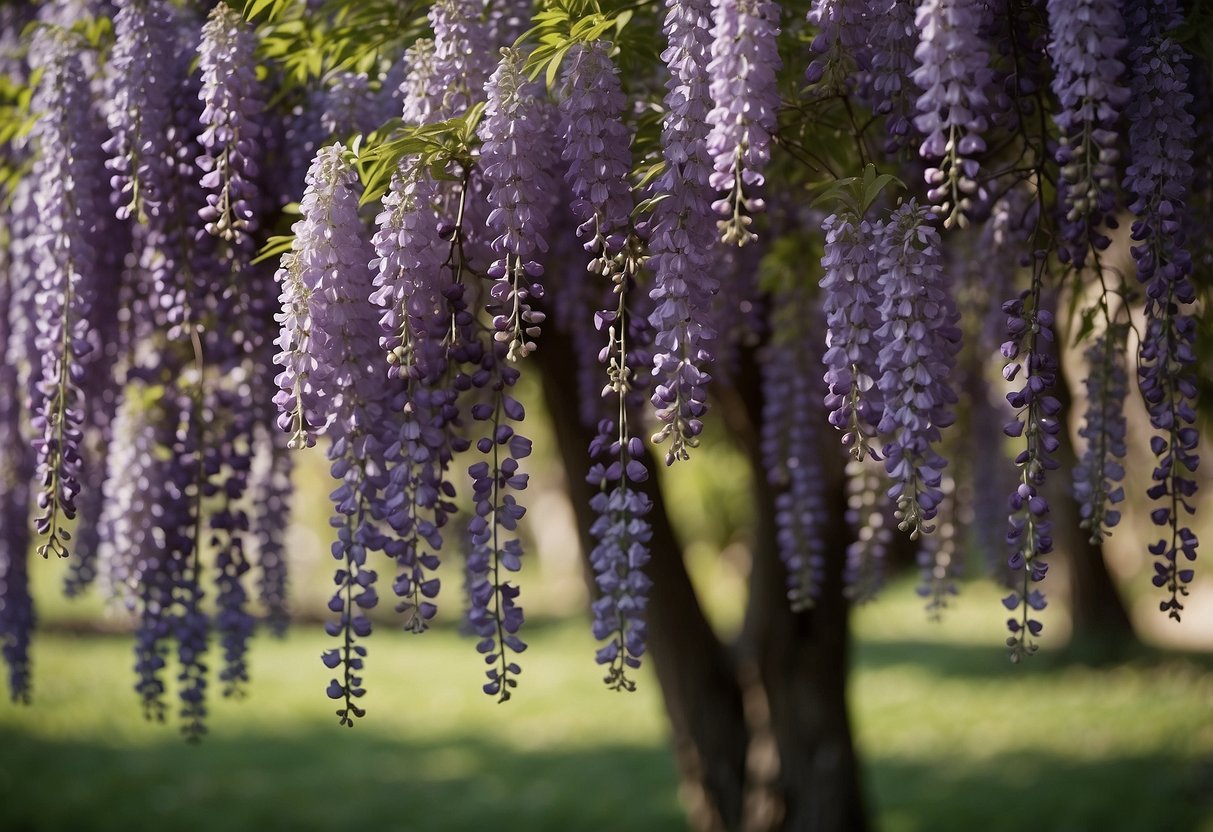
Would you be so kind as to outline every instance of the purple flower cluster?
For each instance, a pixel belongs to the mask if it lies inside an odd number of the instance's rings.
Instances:
[[[709,185],[718,191],[727,191],[727,196],[714,202],[713,208],[727,219],[717,221],[724,242],[742,245],[756,237],[749,229],[752,218],[748,215],[764,208],[763,200],[746,194],[746,188],[759,189],[765,183],[763,172],[769,160],[771,136],[775,129],[779,99],[776,77],[781,65],[777,47],[779,28],[779,5],[771,0],[713,0],[714,20],[711,60],[708,66],[711,96],[714,106],[706,119],[711,128],[707,140],[707,151],[714,163]]]
[[[763,425],[762,450],[770,484],[775,491],[775,517],[779,554],[787,572],[788,599],[794,611],[811,607],[820,590],[825,553],[820,531],[825,512],[823,486],[824,476],[817,428],[821,420],[821,401],[815,390],[821,360],[818,344],[819,330],[810,324],[816,320],[803,288],[779,292],[772,305],[772,339],[763,362]]]
[[[487,102],[479,130],[482,143],[479,165],[488,190],[488,204],[492,207],[487,221],[496,258],[487,272],[496,282],[491,289],[494,339],[506,345],[508,360],[522,359],[535,349],[544,313],[531,307],[531,301],[543,299],[542,266],[535,258],[548,251],[544,235],[548,225],[550,198],[555,186],[545,164],[545,148],[551,144],[537,88],[527,82],[524,72],[526,55],[521,49],[502,49],[502,59],[486,88]]]
[[[256,230],[255,209],[260,151],[261,90],[256,75],[256,36],[233,7],[221,3],[216,5],[203,29],[199,53],[202,82],[200,94],[204,107],[200,122],[204,128],[198,140],[206,152],[196,160],[203,172],[201,186],[207,190],[207,205],[199,212],[208,232],[242,248],[253,245],[249,234]]]
[[[622,119],[627,102],[622,90],[617,71],[610,57],[610,44],[603,41],[575,45],[570,51],[562,82],[567,94],[560,107],[564,144],[561,157],[567,164],[565,179],[573,196],[568,206],[578,222],[577,236],[585,239],[584,249],[598,257],[588,266],[592,273],[607,276],[611,270],[609,258],[622,249],[633,207],[628,179],[632,167],[630,131]]]
[[[161,213],[165,186],[169,180],[170,152],[167,138],[172,111],[171,95],[175,78],[168,69],[174,66],[177,40],[169,8],[163,0],[115,0],[118,11],[114,18],[114,44],[108,68],[109,104],[107,119],[112,135],[103,147],[110,156],[107,166],[112,172],[113,201],[119,218],[136,217],[142,221]]]
[[[945,218],[944,227],[967,224],[967,214],[976,207],[974,200],[984,199],[984,191],[979,181],[979,157],[987,150],[983,135],[987,128],[989,104],[986,93],[991,77],[987,47],[979,35],[982,18],[981,0],[925,0],[917,9],[916,23],[921,39],[914,53],[919,64],[911,77],[923,91],[918,99],[915,126],[925,137],[920,147],[921,158],[938,164],[926,170],[929,200]]]
[[[43,114],[34,127],[33,140],[40,153],[32,174],[37,184],[33,202],[38,216],[34,345],[41,365],[31,370],[34,386],[31,410],[40,487],[36,500],[40,511],[35,528],[46,538],[37,551],[67,557],[69,534],[63,524],[75,517],[77,497],[81,486],[84,409],[82,389],[86,380],[82,361],[93,348],[88,320],[95,284],[96,253],[92,245],[92,224],[99,206],[93,206],[89,189],[74,184],[88,182],[93,172],[83,143],[91,133],[88,122],[89,91],[78,57],[66,42],[53,36],[40,37],[33,46],[42,72],[34,108]]]
[[[1013,573],[1022,572],[1022,583],[1002,600],[1008,611],[1020,610],[1020,617],[1007,619],[1011,634],[1007,640],[1013,662],[1034,653],[1038,646],[1032,640],[1042,632],[1043,624],[1031,616],[1045,608],[1046,600],[1042,592],[1030,588],[1032,583],[1042,581],[1049,566],[1042,558],[1053,550],[1048,503],[1043,493],[1046,472],[1058,468],[1052,455],[1060,445],[1060,401],[1050,392],[1056,382],[1057,362],[1054,354],[1053,313],[1042,307],[1040,281],[1042,263],[1037,260],[1032,289],[1003,305],[1007,318],[1008,340],[1002,345],[1001,354],[1007,360],[1003,373],[1009,383],[1021,377],[1020,385],[1006,396],[1017,416],[1004,427],[1004,433],[1011,438],[1023,438],[1025,447],[1015,459],[1020,474],[1019,483],[1009,498],[1010,519],[1006,541],[1011,551],[1007,564]]]
[[[0,390],[7,391],[0,398],[0,528],[3,532],[0,536],[0,654],[8,669],[9,695],[14,702],[30,702],[29,644],[34,622],[34,609],[28,582],[28,559],[31,531],[28,516],[30,489],[35,467],[33,450],[22,434],[22,401],[16,360],[21,352],[21,345],[15,342],[13,323],[23,311],[18,303],[16,281],[28,277],[28,269],[14,267],[12,248],[0,254]],[[17,225],[11,215],[4,218],[4,232],[11,234]]]
[[[1118,484],[1124,477],[1123,460],[1127,452],[1126,435],[1127,427],[1123,408],[1127,391],[1127,375],[1124,363],[1124,354],[1127,344],[1128,328],[1124,325],[1115,325],[1095,339],[1085,352],[1088,374],[1085,382],[1087,401],[1085,421],[1078,433],[1086,442],[1086,447],[1074,472],[1074,495],[1081,507],[1082,527],[1090,530],[1092,544],[1098,544],[1120,520],[1120,512],[1110,507],[1124,500],[1124,489]]]
[[[414,42],[406,51],[402,63],[408,67],[399,91],[402,104],[401,118],[406,124],[415,125],[430,124],[433,120],[433,114],[440,105],[440,97],[434,87],[436,68],[436,48],[434,40],[429,38],[421,38]]]
[[[1061,255],[1081,268],[1090,249],[1104,250],[1111,241],[1099,231],[1099,226],[1115,227],[1116,162],[1118,158],[1116,124],[1130,93],[1120,81],[1125,66],[1116,58],[1125,45],[1124,26],[1119,3],[1108,0],[1048,0],[1050,36],[1048,50],[1054,69],[1052,88],[1061,106],[1053,117],[1061,134],[1056,156],[1063,180],[1061,232],[1066,244],[1061,249]]]
[[[878,285],[882,325],[874,334],[879,345],[877,383],[885,409],[877,428],[887,439],[883,448],[887,472],[894,483],[887,494],[896,502],[899,528],[910,531],[912,540],[933,529],[929,524],[942,498],[940,480],[946,462],[933,447],[940,440],[940,430],[955,420],[950,407],[958,400],[948,381],[960,343],[959,317],[946,280],[938,233],[930,224],[931,212],[912,201],[894,211],[879,233]]]
[[[1182,562],[1196,559],[1197,539],[1182,517],[1193,513],[1197,482],[1191,475],[1198,466],[1194,371],[1196,320],[1185,311],[1195,301],[1191,258],[1185,247],[1183,218],[1187,184],[1193,176],[1191,161],[1194,132],[1186,52],[1169,34],[1184,21],[1179,5],[1169,0],[1156,3],[1135,2],[1126,17],[1131,36],[1129,58],[1131,99],[1126,111],[1129,122],[1129,163],[1123,187],[1133,196],[1132,252],[1146,296],[1146,323],[1138,360],[1138,381],[1155,433],[1150,442],[1157,461],[1148,497],[1163,504],[1151,512],[1153,523],[1164,528],[1163,537],[1149,547],[1156,558],[1154,584],[1171,595],[1159,606],[1177,621],[1194,571]]]
[[[806,82],[819,88],[824,95],[845,94],[851,86],[856,70],[867,64],[868,55],[866,33],[870,23],[866,19],[866,3],[861,0],[814,0],[806,18],[816,31],[810,48],[814,56],[806,70]]]
[[[386,351],[390,376],[416,379],[433,385],[445,372],[446,356],[442,341],[449,326],[449,313],[443,295],[446,265],[451,252],[450,242],[442,237],[436,217],[439,207],[438,185],[419,162],[407,159],[392,180],[376,222],[378,229],[373,239],[377,257],[370,264],[376,270],[370,302],[383,309],[379,322],[381,334],[380,345]]]
[[[716,336],[710,316],[710,302],[719,284],[713,276],[713,249],[716,242],[709,177],[712,162],[706,144],[711,103],[707,67],[710,53],[709,4],[703,0],[668,0],[664,29],[668,45],[661,57],[672,74],[667,84],[666,113],[661,136],[665,170],[653,191],[664,197],[655,207],[648,224],[649,266],[656,278],[650,296],[656,305],[648,318],[654,332],[654,391],[651,400],[663,425],[653,438],[655,442],[671,441],[665,463],[689,458],[689,449],[697,446],[707,405],[705,387],[712,378],[703,368],[713,360],[710,343]]]
[[[847,485],[847,506],[845,517],[854,537],[847,547],[843,578],[847,597],[858,604],[874,599],[885,582],[885,558],[892,539],[893,518],[883,494],[882,477],[875,460],[863,461],[853,459],[848,461],[846,469]]]
[[[399,452],[395,415],[400,387],[385,383],[378,343],[378,320],[370,301],[372,249],[364,239],[358,211],[357,178],[343,145],[337,144],[321,149],[307,174],[308,188],[301,203],[301,218],[294,226],[295,240],[281,270],[284,306],[278,363],[286,369],[278,375],[280,419],[295,445],[311,440],[311,425],[320,426],[331,438],[328,454],[333,478],[341,483],[330,496],[336,512],[330,523],[338,532],[331,553],[340,563],[329,608],[340,617],[326,625],[327,633],[342,640],[341,647],[324,652],[326,667],[342,669],[342,679],[332,678],[327,691],[331,698],[344,701],[336,714],[347,727],[366,712],[354,702],[365,694],[361,674],[367,649],[357,642],[371,633],[371,621],[365,612],[377,604],[376,573],[368,566],[367,553],[384,549],[388,542],[373,523],[387,512],[381,499],[388,471]]]
[[[597,516],[589,530],[597,541],[589,556],[600,596],[592,603],[593,622],[592,631],[596,639],[609,641],[596,652],[596,661],[609,667],[604,681],[611,689],[632,691],[636,683],[627,677],[627,668],[637,669],[646,647],[646,624],[645,613],[651,582],[643,571],[650,558],[651,527],[645,519],[652,506],[648,496],[634,488],[634,484],[647,480],[649,473],[643,461],[644,449],[639,437],[625,437],[612,420],[605,420],[598,425],[598,433],[589,448],[590,458],[595,461],[588,473],[586,481],[600,489],[591,499],[590,506]]]
[[[271,632],[278,637],[284,637],[290,620],[287,599],[288,562],[284,539],[290,518],[290,505],[292,458],[283,440],[265,430],[258,430],[255,435],[254,450],[249,477],[251,512],[250,522],[254,545],[254,558],[259,569],[258,594],[266,614],[266,622]]]
[[[918,93],[912,78],[917,65],[914,56],[920,38],[915,23],[915,5],[901,0],[869,0],[866,11],[867,51],[867,67],[861,74],[860,94],[876,114],[883,115],[888,136],[884,150],[891,155],[910,140]]]
[[[378,109],[375,98],[370,89],[369,79],[365,73],[342,71],[334,74],[327,82],[321,98],[319,123],[323,136],[339,139],[369,132],[378,126]]]
[[[433,122],[460,116],[479,99],[494,70],[497,45],[488,23],[483,19],[484,4],[475,0],[439,0],[431,6],[428,14],[434,38],[432,82],[429,88],[436,94],[436,103],[432,106]]]
[[[827,328],[823,361],[827,369],[824,377],[829,390],[825,400],[830,424],[844,432],[842,442],[860,460],[876,451],[870,445],[883,411],[883,402],[877,380],[880,375],[878,366],[879,344],[875,334],[881,325],[881,292],[879,284],[878,228],[863,220],[832,214],[821,223],[826,240],[821,264],[825,273],[820,282]]]
[[[487,386],[492,400],[478,403],[471,408],[472,417],[490,430],[476,442],[476,449],[487,458],[470,465],[474,514],[467,529],[472,543],[466,565],[470,606],[467,619],[472,632],[479,637],[477,648],[489,666],[484,692],[503,701],[509,700],[521,669],[508,655],[526,650],[526,644],[517,634],[524,621],[523,609],[516,603],[520,590],[501,573],[516,573],[521,569],[522,543],[515,536],[518,522],[527,511],[512,493],[526,488],[529,476],[519,470],[519,461],[531,454],[531,441],[516,432],[510,423],[520,423],[526,415],[522,405],[508,394],[520,374],[506,363],[504,346],[498,343],[485,350],[473,384]]]
[[[954,514],[955,496],[955,483],[951,476],[943,475],[940,484],[940,489],[943,495],[936,520],[937,531],[920,539],[916,558],[920,573],[920,581],[916,591],[920,597],[927,599],[925,608],[929,617],[939,619],[950,598],[958,594],[955,578],[959,565],[956,548],[956,526]]]

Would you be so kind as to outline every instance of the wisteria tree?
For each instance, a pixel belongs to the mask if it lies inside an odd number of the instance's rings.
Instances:
[[[981,549],[1002,583],[1010,660],[1027,660],[1048,635],[1047,575],[1055,532],[1083,540],[1089,574],[1128,504],[1143,506],[1158,532],[1148,549],[1161,615],[1181,619],[1196,558],[1198,329],[1213,262],[1209,19],[1173,0],[821,0],[780,4],[773,0],[436,0],[250,0],[246,3],[60,0],[0,7],[4,193],[0,255],[0,639],[14,701],[30,700],[31,554],[70,559],[69,595],[93,583],[133,616],[136,698],[150,720],[176,714],[188,739],[205,734],[209,687],[240,695],[251,677],[246,648],[259,623],[284,631],[292,451],[321,443],[332,466],[332,584],[328,692],[342,726],[373,719],[359,703],[374,674],[370,634],[387,621],[421,635],[438,619],[462,620],[485,667],[484,693],[502,702],[525,693],[523,564],[529,434],[518,379],[533,373],[553,418],[595,590],[590,617],[606,686],[630,692],[642,660],[655,665],[698,827],[860,830],[867,826],[845,703],[848,609],[879,591],[891,546],[915,552],[928,614],[947,607],[965,550]],[[739,642],[725,645],[697,603],[657,474],[664,465],[694,466],[703,427],[714,420],[747,456],[753,475],[749,595]],[[1125,482],[1126,398],[1140,394],[1149,415],[1150,484]],[[1060,369],[1069,354],[1084,367],[1072,386]],[[773,765],[753,766],[754,749],[772,749]],[[1006,464],[973,465],[973,447]]]

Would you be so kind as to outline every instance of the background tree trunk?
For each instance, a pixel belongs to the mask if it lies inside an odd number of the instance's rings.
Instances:
[[[819,832],[863,832],[867,823],[845,701],[848,660],[847,606],[840,587],[848,540],[841,460],[836,452],[822,451],[833,461],[828,477],[832,521],[822,532],[828,547],[827,573],[820,603],[811,612],[792,613],[786,597],[786,576],[775,545],[774,497],[767,486],[757,440],[761,399],[749,397],[759,389],[757,367],[750,366],[753,387],[729,398],[727,419],[746,426],[744,442],[754,476],[754,537],[750,595],[741,642],[735,650],[726,649],[706,619],[685,569],[680,541],[670,522],[656,475],[643,484],[654,505],[648,519],[653,528],[652,557],[648,573],[654,584],[649,605],[649,654],[661,687],[692,824],[700,830],[815,830]],[[551,410],[583,541],[590,542],[586,450],[594,433],[577,419],[576,364],[571,343],[561,334],[550,330],[533,358],[542,367],[544,398]]]

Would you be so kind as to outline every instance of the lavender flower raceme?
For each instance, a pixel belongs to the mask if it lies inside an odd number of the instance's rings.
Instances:
[[[814,391],[820,365],[819,330],[811,325],[815,317],[803,288],[780,291],[772,305],[773,334],[763,366],[763,454],[770,484],[775,491],[775,517],[779,553],[787,572],[788,599],[794,611],[811,607],[820,590],[825,555],[820,532],[825,509],[822,485],[824,479],[816,427],[821,423],[821,404]]]
[[[806,18],[816,31],[811,47],[814,57],[807,67],[806,78],[809,84],[818,87],[823,94],[845,94],[853,83],[855,72],[866,65],[869,57],[864,34],[870,24],[865,18],[866,10],[863,0],[814,0]]]
[[[429,18],[434,33],[433,80],[431,87],[440,100],[433,110],[433,121],[439,121],[462,115],[468,108],[481,99],[481,94],[493,71],[497,46],[491,28],[483,19],[484,4],[475,0],[439,0],[430,7]]]
[[[505,347],[499,343],[484,351],[478,375],[485,377],[493,399],[473,405],[472,417],[492,429],[476,443],[477,450],[487,458],[469,466],[475,515],[467,526],[472,545],[467,558],[470,605],[467,622],[478,639],[477,648],[489,666],[484,692],[503,701],[510,699],[521,667],[510,659],[510,653],[521,653],[528,645],[517,635],[524,621],[523,609],[517,603],[519,589],[502,574],[521,570],[522,544],[515,536],[518,522],[527,511],[510,492],[526,489],[529,476],[520,472],[518,462],[531,454],[531,441],[516,432],[509,422],[520,423],[526,415],[522,405],[507,393],[518,379],[518,371],[505,363]]]
[[[21,353],[21,346],[15,342],[12,323],[22,311],[17,302],[15,282],[20,278],[28,279],[28,268],[15,267],[12,248],[0,254],[0,387],[5,393],[0,399],[0,527],[3,531],[0,535],[0,654],[8,669],[8,688],[12,701],[29,703],[30,699],[30,668],[29,645],[34,623],[34,608],[28,581],[28,559],[31,530],[28,519],[30,484],[34,474],[35,462],[33,450],[21,433],[22,405],[16,359]],[[11,234],[18,223],[11,222],[10,216],[5,218],[3,232]]]
[[[1104,250],[1111,241],[1099,229],[1101,225],[1114,229],[1116,177],[1115,164],[1118,158],[1116,124],[1130,94],[1120,81],[1125,66],[1116,58],[1125,45],[1123,20],[1118,3],[1107,0],[1083,0],[1077,3],[1050,0],[1048,7],[1050,31],[1049,53],[1054,69],[1052,87],[1062,108],[1053,117],[1061,134],[1057,155],[1063,183],[1061,233],[1066,242],[1061,251],[1062,256],[1081,269],[1089,250]]]
[[[1195,300],[1190,253],[1185,248],[1184,219],[1187,184],[1193,177],[1191,161],[1194,132],[1186,53],[1170,34],[1184,22],[1180,5],[1170,0],[1133,2],[1125,19],[1131,36],[1129,58],[1131,99],[1128,107],[1130,164],[1126,172],[1124,187],[1133,197],[1132,252],[1146,296],[1146,324],[1139,351],[1138,382],[1155,432],[1150,445],[1158,461],[1147,496],[1163,504],[1151,512],[1153,523],[1164,528],[1163,537],[1149,547],[1156,560],[1154,584],[1171,595],[1159,607],[1178,621],[1193,571],[1186,563],[1196,559],[1197,539],[1181,515],[1193,513],[1197,481],[1191,476],[1198,464],[1195,402],[1195,319],[1185,311]]]
[[[893,153],[908,143],[911,134],[918,93],[912,77],[917,65],[914,56],[919,37],[915,22],[915,5],[901,0],[869,0],[866,11],[868,65],[861,73],[860,94],[876,114],[884,116],[888,139],[885,145],[885,153]]]
[[[496,235],[491,246],[497,257],[487,272],[496,282],[492,289],[495,339],[507,345],[508,360],[518,360],[532,352],[545,314],[532,308],[530,301],[543,299],[542,266],[535,258],[548,250],[543,235],[548,226],[547,200],[554,187],[549,172],[545,169],[543,148],[549,143],[535,88],[528,84],[524,75],[525,53],[516,49],[502,49],[502,61],[486,87],[488,99],[479,131],[483,141],[479,163],[489,189],[488,198],[491,210],[488,220],[490,232]]]
[[[75,517],[82,472],[83,406],[83,358],[92,348],[88,323],[97,259],[91,244],[91,224],[98,206],[92,205],[89,189],[72,185],[87,182],[93,172],[81,141],[92,133],[87,125],[89,90],[77,57],[68,43],[51,35],[38,38],[33,49],[43,73],[34,107],[43,114],[34,128],[34,143],[41,152],[32,173],[38,185],[33,198],[38,216],[36,332],[35,343],[42,365],[31,372],[36,381],[32,409],[39,480],[43,484],[36,498],[40,511],[36,526],[45,539],[38,552],[66,557],[69,534],[63,524]]]
[[[590,271],[605,276],[610,272],[609,259],[623,247],[632,206],[628,177],[631,171],[630,132],[622,119],[627,102],[621,87],[617,70],[610,57],[610,45],[602,40],[587,44],[577,44],[570,50],[562,82],[567,94],[560,106],[564,143],[562,158],[568,163],[565,179],[573,195],[569,207],[579,223],[577,236],[585,239],[584,249],[597,257],[590,265]]]
[[[877,228],[852,216],[832,214],[821,223],[826,238],[822,262],[824,273],[821,283],[826,324],[825,380],[830,390],[825,400],[831,424],[844,432],[842,442],[858,460],[876,452],[870,445],[883,411],[883,402],[877,381],[880,375],[878,368],[879,341],[874,336],[881,323],[878,263]]]
[[[446,476],[453,454],[450,446],[457,409],[454,402],[458,392],[449,385],[450,354],[445,339],[450,330],[453,310],[444,292],[458,285],[449,284],[448,258],[459,254],[440,233],[437,218],[440,195],[438,184],[417,160],[406,160],[392,180],[376,223],[379,227],[373,240],[378,257],[370,264],[377,270],[371,302],[383,309],[380,319],[380,346],[387,352],[388,376],[403,378],[408,387],[401,425],[402,463],[390,471],[390,496],[385,497],[386,520],[400,538],[397,579],[392,587],[401,600],[397,610],[407,614],[405,629],[423,632],[438,609],[433,601],[441,585],[433,573],[438,566],[444,526],[454,506],[449,502],[454,490]]]
[[[322,148],[311,165],[291,252],[283,256],[282,351],[276,361],[286,368],[279,376],[279,403],[294,444],[306,443],[318,430],[330,435],[331,474],[341,483],[331,496],[336,513],[330,522],[338,534],[331,553],[341,564],[335,576],[336,590],[328,606],[340,618],[326,625],[327,633],[341,639],[341,647],[324,652],[323,661],[331,669],[341,668],[341,677],[330,680],[328,695],[344,704],[336,711],[342,724],[349,726],[366,712],[354,702],[365,694],[361,676],[367,649],[357,642],[371,633],[371,623],[365,612],[377,604],[376,573],[368,566],[367,551],[384,549],[388,543],[373,521],[386,513],[381,492],[395,458],[399,386],[387,383],[379,369],[378,321],[370,301],[372,249],[363,238],[356,191],[357,178],[342,144]]]
[[[1007,361],[1003,375],[1010,382],[1022,375],[1020,386],[1006,396],[1017,416],[1003,430],[1011,438],[1024,437],[1025,448],[1016,458],[1021,480],[1009,499],[1010,519],[1007,542],[1011,550],[1008,565],[1013,573],[1022,572],[1021,584],[1003,599],[1004,607],[1013,612],[1019,609],[1020,617],[1007,619],[1010,635],[1007,640],[1013,662],[1034,653],[1038,646],[1032,640],[1042,632],[1043,623],[1031,616],[1046,608],[1046,599],[1040,591],[1031,589],[1031,583],[1043,580],[1049,566],[1042,558],[1052,550],[1051,523],[1048,518],[1049,506],[1042,492],[1047,471],[1058,467],[1052,455],[1059,446],[1062,426],[1059,420],[1060,402],[1050,391],[1056,381],[1056,361],[1053,345],[1053,314],[1042,306],[1040,276],[1043,265],[1037,258],[1032,289],[1003,306],[1007,319],[1008,339],[1000,350]]]
[[[889,438],[884,445],[886,469],[894,483],[888,494],[898,505],[896,516],[901,529],[910,531],[913,539],[933,528],[927,524],[934,517],[941,498],[940,481],[946,462],[933,447],[940,440],[940,429],[953,423],[951,407],[957,400],[948,380],[960,342],[957,311],[947,286],[941,259],[939,235],[930,224],[930,211],[911,202],[894,211],[878,237],[882,325],[874,334],[881,346],[878,357],[878,385],[885,407],[877,430]]]
[[[761,199],[746,195],[746,188],[759,189],[764,183],[764,168],[769,160],[771,135],[775,131],[779,97],[776,77],[781,65],[777,45],[779,30],[779,6],[772,0],[713,0],[714,14],[713,40],[709,65],[710,91],[714,106],[707,119],[711,129],[707,141],[707,151],[712,158],[714,170],[708,181],[715,190],[729,192],[726,197],[715,202],[712,207],[726,219],[717,222],[724,242],[742,245],[756,237],[749,229],[752,213],[765,207]]]
[[[846,468],[847,484],[847,508],[845,516],[854,538],[847,548],[846,566],[843,573],[846,596],[855,602],[860,603],[874,599],[885,582],[885,558],[892,540],[893,518],[883,493],[881,472],[877,470],[875,460],[862,461],[854,459],[848,461]]]
[[[655,207],[648,226],[650,268],[656,277],[650,295],[656,306],[648,318],[654,331],[654,378],[658,380],[651,398],[663,427],[653,436],[654,442],[672,441],[665,462],[689,458],[689,449],[697,446],[707,405],[705,388],[711,377],[703,368],[713,360],[710,343],[716,336],[709,314],[710,300],[718,286],[713,274],[713,247],[716,241],[709,176],[712,162],[706,144],[710,106],[708,63],[710,53],[709,6],[704,0],[668,0],[664,29],[668,45],[661,57],[671,72],[666,95],[667,114],[663,123],[662,142],[665,171],[653,190],[664,197]]]
[[[1085,355],[1088,367],[1086,383],[1087,407],[1084,423],[1078,433],[1086,442],[1086,447],[1073,473],[1075,499],[1079,502],[1083,528],[1089,529],[1092,543],[1097,545],[1119,521],[1121,512],[1111,507],[1124,500],[1124,489],[1118,484],[1124,477],[1123,460],[1127,452],[1124,406],[1127,389],[1127,376],[1123,360],[1129,332],[1127,326],[1118,324],[1099,336],[1087,349]]]
[[[284,442],[265,430],[257,429],[249,485],[252,501],[251,527],[254,539],[254,558],[259,570],[258,588],[260,600],[266,611],[266,621],[271,632],[280,637],[285,635],[289,619],[287,600],[288,566],[284,539],[289,521],[292,459]]]
[[[436,69],[435,64],[435,42],[427,37],[416,40],[406,51],[403,63],[407,64],[407,72],[400,88],[400,96],[402,104],[401,118],[406,124],[415,125],[429,124],[433,121],[432,114],[440,103],[439,97],[433,87]]]
[[[651,509],[651,500],[633,485],[647,479],[648,472],[643,462],[643,442],[637,437],[626,438],[626,426],[619,431],[612,420],[603,420],[590,447],[590,457],[594,461],[586,480],[600,489],[589,502],[597,516],[589,530],[597,541],[589,556],[600,595],[592,604],[594,637],[608,642],[596,652],[596,661],[609,667],[604,683],[616,690],[635,690],[635,682],[627,677],[627,670],[638,668],[646,646],[646,620],[644,615],[651,583],[643,570],[650,557],[651,528],[645,517]]]
[[[135,217],[141,220],[160,214],[168,175],[170,151],[166,140],[171,116],[171,86],[174,80],[169,68],[175,66],[176,37],[172,27],[169,8],[162,0],[117,0],[118,11],[114,18],[114,45],[108,69],[110,106],[107,119],[113,137],[103,145],[110,158],[107,167],[112,170],[113,198],[119,218]]]
[[[260,153],[261,94],[256,76],[256,37],[238,13],[225,3],[216,4],[204,28],[199,52],[202,75],[201,98],[205,106],[200,120],[204,128],[199,140],[205,151],[197,160],[204,174],[200,183],[207,191],[207,205],[199,212],[207,231],[241,248],[253,245],[249,234],[256,229],[254,207],[257,197],[258,160]]]
[[[991,77],[987,49],[979,34],[982,17],[980,0],[925,0],[917,9],[916,23],[921,39],[915,53],[918,63],[912,78],[923,91],[917,102],[916,128],[926,137],[920,147],[921,157],[939,165],[926,170],[926,182],[931,188],[927,197],[945,217],[944,226],[967,225],[966,213],[974,208],[974,201],[986,198],[979,180],[980,165],[977,158],[987,150],[983,135],[988,126],[986,89]]]

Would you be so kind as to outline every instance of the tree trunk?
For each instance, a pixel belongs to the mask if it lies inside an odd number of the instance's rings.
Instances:
[[[742,641],[734,655],[722,645],[700,608],[682,558],[682,548],[666,512],[656,476],[644,484],[652,501],[652,558],[648,571],[653,584],[649,608],[649,655],[657,673],[670,722],[674,746],[693,826],[702,830],[814,830],[818,832],[863,832],[866,821],[845,701],[848,656],[847,605],[841,593],[841,576],[848,539],[841,462],[829,472],[833,522],[824,532],[830,557],[821,602],[810,612],[793,614],[786,599],[786,576],[775,545],[774,498],[766,484],[756,439],[761,400],[754,398],[743,407],[731,406],[730,428],[745,428],[744,442],[754,470],[754,552],[749,601]],[[583,485],[589,466],[586,451],[593,432],[577,419],[575,365],[571,343],[550,329],[535,356],[544,373],[544,397],[553,415],[561,454],[567,471],[583,540],[589,541],[589,487]],[[822,452],[838,460],[837,447]],[[757,370],[749,374],[757,391]],[[749,399],[750,389],[737,398]]]

